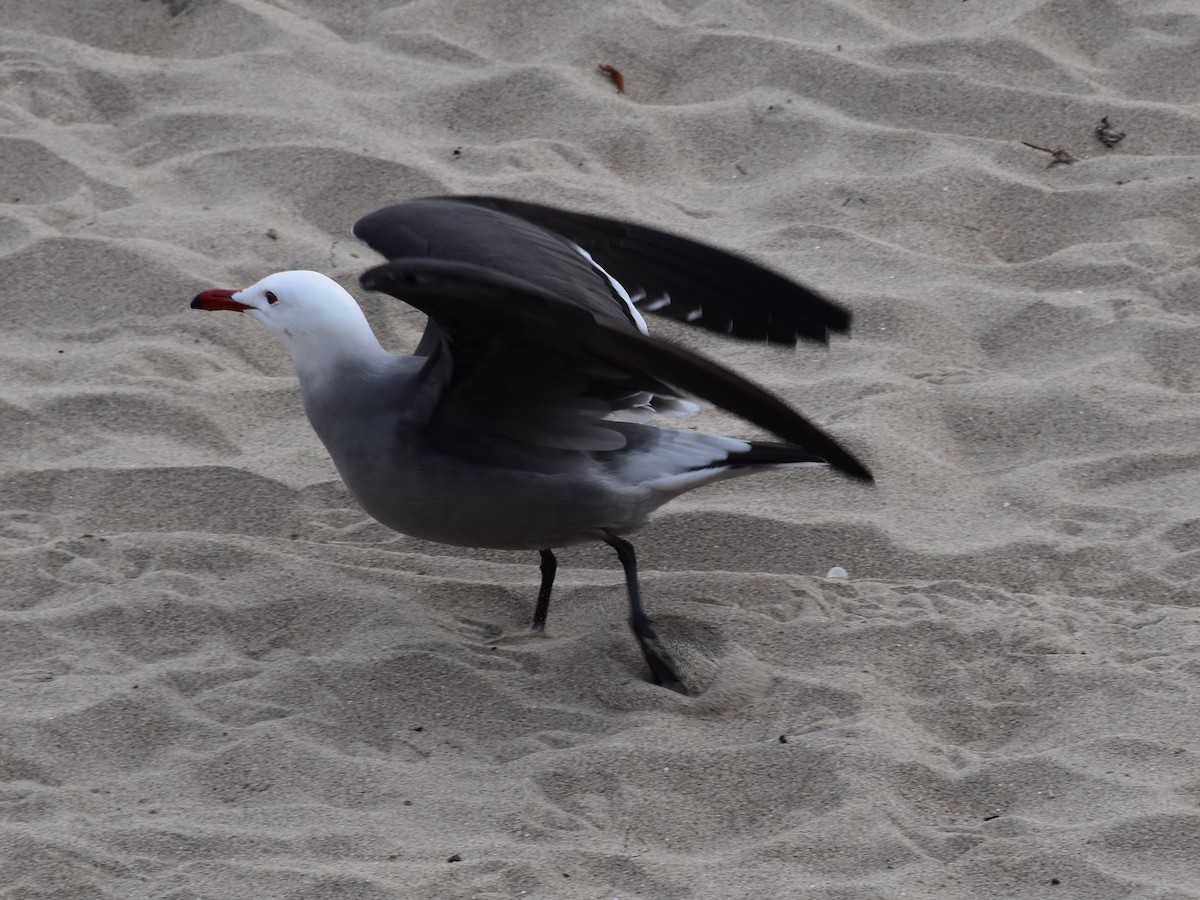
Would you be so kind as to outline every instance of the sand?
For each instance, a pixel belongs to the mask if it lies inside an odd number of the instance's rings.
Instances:
[[[619,0],[613,3],[437,0],[5,0],[0,36],[0,890],[4,898],[1122,898],[1200,898],[1200,64],[1200,10],[1194,0],[796,0]],[[627,630],[621,569],[606,547],[566,549],[547,634],[526,633],[538,579],[536,555],[460,550],[396,536],[357,510],[304,419],[287,355],[256,322],[187,309],[198,289],[243,286],[279,268],[318,268],[356,292],[389,347],[412,347],[421,315],[355,285],[374,257],[348,235],[355,218],[385,203],[433,193],[500,194],[643,221],[744,253],[822,291],[855,311],[855,333],[826,349],[769,350],[654,320],[654,329],[714,356],[777,392],[861,455],[879,478],[873,489],[816,469],[762,475],[701,490],[669,505],[637,539],[651,613],[707,665],[697,697],[651,686]],[[750,436],[744,422],[710,411],[692,424]],[[1125,139],[1108,149],[1094,133],[1103,116]],[[599,65],[623,72],[623,95]]]

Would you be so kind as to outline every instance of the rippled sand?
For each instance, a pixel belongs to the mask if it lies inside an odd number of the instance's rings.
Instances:
[[[1019,0],[1006,4],[883,0],[540,2],[263,0],[8,0],[0,32],[0,896],[18,898],[938,898],[1200,898],[1200,114],[1200,11],[1193,0]],[[669,505],[637,540],[651,613],[696,659],[706,691],[689,699],[649,685],[628,630],[620,567],[606,547],[564,550],[548,633],[527,634],[538,577],[536,555],[467,551],[408,540],[369,521],[352,503],[303,417],[288,358],[260,325],[186,308],[199,288],[243,286],[278,268],[319,268],[350,288],[374,256],[348,235],[356,217],[395,199],[458,192],[501,194],[647,222],[745,253],[853,308],[856,331],[827,349],[767,350],[652,320],[651,327],[725,361],[786,398],[870,462],[874,489],[811,469],[722,483]],[[410,348],[423,323],[415,310],[357,292],[388,345]],[[706,412],[696,425],[749,435],[740,421]],[[1094,133],[1103,116],[1125,139],[1107,149]],[[601,63],[620,69],[627,91],[619,95]],[[1078,161],[1048,165],[1059,147]]]

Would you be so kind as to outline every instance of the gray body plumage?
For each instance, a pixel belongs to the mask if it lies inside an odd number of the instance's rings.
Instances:
[[[336,384],[314,384],[315,379],[300,380],[306,413],[350,491],[369,514],[387,526],[408,535],[446,544],[501,549],[543,549],[602,539],[603,531],[624,535],[642,526],[653,511],[685,490],[753,469],[723,465],[731,453],[750,451],[750,443],[726,437],[662,429],[630,422],[608,425],[625,439],[619,451],[532,446],[508,436],[468,431],[459,426],[428,423],[435,401],[410,357],[394,357],[383,371],[341,377]]]

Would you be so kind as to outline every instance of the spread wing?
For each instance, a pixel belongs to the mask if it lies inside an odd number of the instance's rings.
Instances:
[[[848,333],[851,322],[850,312],[813,291],[737,255],[688,239],[641,225],[524,202],[488,196],[442,197],[438,201],[465,204],[505,213],[555,233],[581,247],[627,288],[639,287],[646,298],[638,308],[736,337],[794,346],[800,338],[827,343],[830,332]]]
[[[471,264],[521,278],[599,316],[625,322],[636,327],[638,317],[627,300],[615,290],[612,281],[575,246],[557,234],[514,215],[483,205],[463,202],[457,198],[425,198],[390,205],[361,218],[352,228],[355,236],[387,259],[428,258]]]
[[[644,418],[652,414],[687,415],[699,406],[662,380],[633,375],[584,352],[513,329],[501,309],[461,316],[431,298],[388,291],[425,312],[430,321],[415,354],[429,357],[429,365],[444,381],[438,413],[441,422],[478,433],[500,435],[544,447],[573,450],[613,450],[624,446],[625,435],[604,420]],[[422,199],[388,206],[360,219],[353,234],[382,255],[417,272],[425,263],[441,272],[468,274],[481,284],[490,279],[516,279],[533,291],[557,298],[565,308],[636,332],[640,320],[626,296],[574,246],[546,230],[495,210],[438,199]]]
[[[567,449],[612,450],[625,446],[620,430],[604,427],[613,396],[622,392],[671,391],[671,386],[721,406],[854,477],[870,481],[869,471],[833,440],[777,398],[725,368],[697,354],[644,334],[619,316],[580,305],[527,280],[484,266],[446,259],[406,257],[389,262],[365,272],[360,280],[363,288],[388,293],[425,312],[435,322],[443,338],[427,364],[447,372],[443,399],[435,416],[482,433],[500,434],[543,446]]]

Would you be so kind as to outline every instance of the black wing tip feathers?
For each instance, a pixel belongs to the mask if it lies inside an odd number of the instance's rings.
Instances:
[[[875,480],[871,472],[828,435],[820,432],[820,449],[813,448],[811,440],[803,443],[751,441],[749,451],[731,453],[726,461],[729,466],[750,465],[825,464],[851,479],[867,484],[874,484]]]
[[[870,470],[829,436],[821,432],[825,445],[819,450],[813,451],[812,455],[816,462],[824,462],[844,475],[854,480],[867,484],[875,484],[875,479]]]
[[[853,479],[868,484],[875,484],[875,478],[871,472],[855,458],[847,454],[845,459],[840,465],[836,463],[829,463],[844,474]]]

